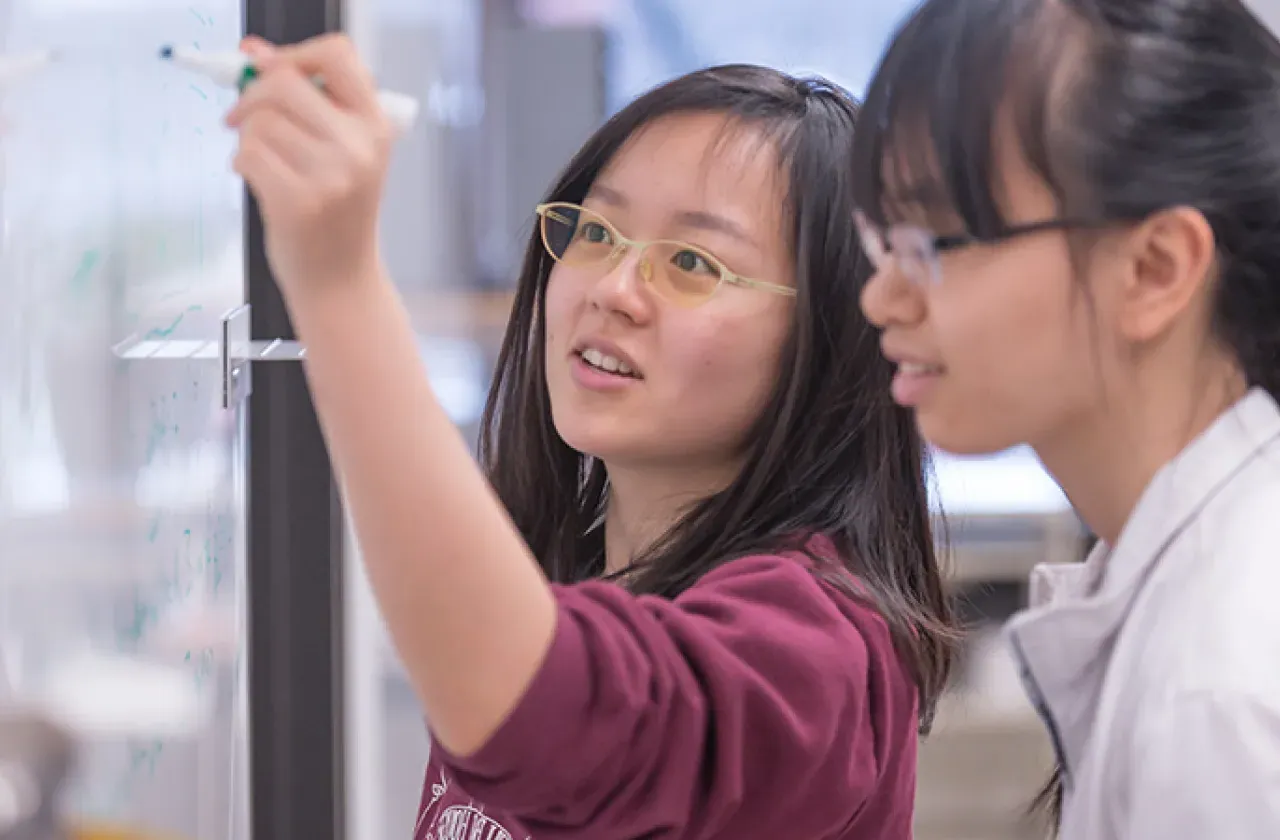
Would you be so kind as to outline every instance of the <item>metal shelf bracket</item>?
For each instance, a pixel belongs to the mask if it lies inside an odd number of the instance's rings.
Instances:
[[[221,373],[221,401],[224,410],[240,406],[252,392],[252,365],[257,362],[300,362],[306,358],[306,348],[298,341],[282,339],[254,340],[250,338],[250,304],[244,304],[222,315],[218,340],[212,341],[150,338],[133,335],[112,347],[117,358],[134,361],[147,360],[152,361],[217,360]]]

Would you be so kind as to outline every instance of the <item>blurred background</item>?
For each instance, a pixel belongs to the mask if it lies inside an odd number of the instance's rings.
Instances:
[[[55,665],[86,652],[142,656],[180,671],[206,705],[196,737],[141,733],[94,740],[75,792],[76,809],[95,815],[139,817],[203,840],[247,837],[246,554],[244,418],[223,408],[216,345],[221,316],[244,300],[245,210],[238,181],[224,168],[235,144],[218,123],[232,96],[116,57],[105,75],[70,64],[20,92],[0,92],[6,116],[0,135],[0,292],[9,304],[0,311],[0,703],[56,700],[65,676]],[[438,393],[461,428],[473,435],[509,305],[516,260],[533,225],[533,208],[568,157],[598,124],[630,98],[675,75],[718,62],[753,62],[823,76],[860,95],[894,27],[913,5],[901,0],[349,0],[341,16],[384,87],[419,97],[424,116],[397,147],[384,210],[383,235],[389,267],[408,301]],[[973,630],[961,673],[922,752],[916,837],[922,840],[1010,840],[1044,836],[1042,825],[1022,817],[1050,768],[1050,749],[996,632],[1001,622],[1024,603],[1027,573],[1035,562],[1074,562],[1087,542],[1066,501],[1028,452],[1014,451],[990,458],[936,460],[934,506],[946,519],[951,582]],[[428,744],[418,707],[383,633],[348,536],[341,678],[346,731],[347,834],[361,839],[412,837]],[[168,41],[233,49],[245,24],[239,0],[179,4],[158,0],[0,0],[0,43],[8,53],[57,42],[86,54]]]

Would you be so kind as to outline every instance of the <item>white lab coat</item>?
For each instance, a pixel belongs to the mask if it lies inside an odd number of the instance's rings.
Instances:
[[[1027,691],[1045,721],[1065,769],[1066,798],[1060,840],[1278,840],[1280,836],[1280,407],[1264,391],[1255,388],[1154,477],[1114,546],[1099,545],[1084,564],[1039,567],[1032,576],[1032,608],[1011,620],[1008,631]]]

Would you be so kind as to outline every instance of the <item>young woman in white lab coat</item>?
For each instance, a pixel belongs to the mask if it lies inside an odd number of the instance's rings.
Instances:
[[[1101,541],[1084,564],[1037,570],[1031,605],[1009,628],[1026,687],[1056,745],[1060,836],[1073,840],[1272,840],[1280,836],[1280,396],[1280,43],[1240,0],[928,0],[902,27],[871,83],[856,141],[854,178],[863,237],[878,270],[863,292],[863,310],[882,330],[882,351],[898,365],[892,397],[914,410],[925,437],[946,451],[985,454],[1029,443]]]

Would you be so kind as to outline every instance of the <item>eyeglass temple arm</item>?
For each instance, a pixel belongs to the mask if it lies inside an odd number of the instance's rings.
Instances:
[[[774,292],[791,296],[795,296],[798,291],[794,288],[764,281],[756,280],[745,278],[735,274],[729,273],[727,278],[732,282],[742,285]]]

